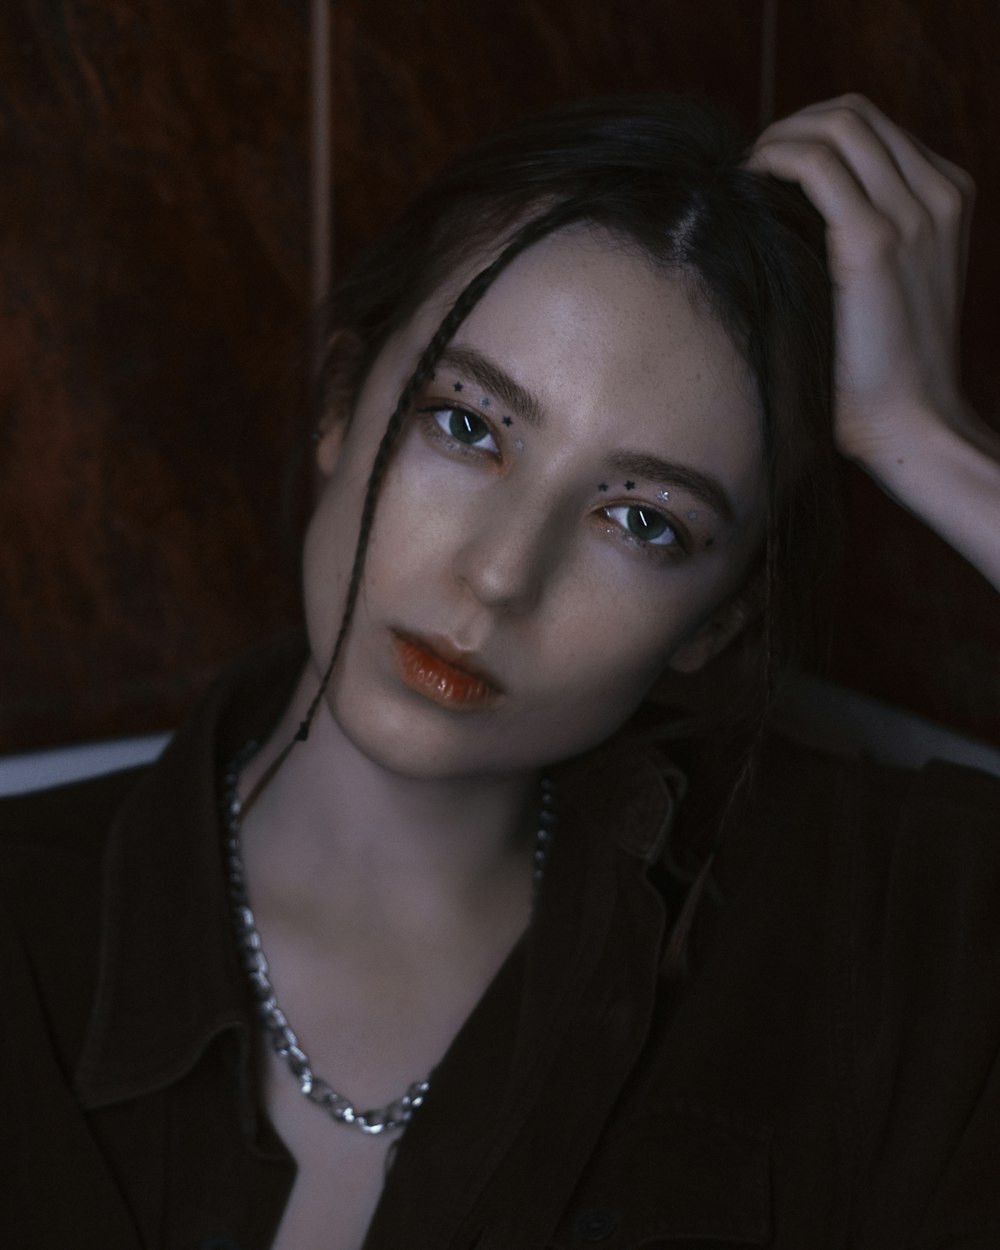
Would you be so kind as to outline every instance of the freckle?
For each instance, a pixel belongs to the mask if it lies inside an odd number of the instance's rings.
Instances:
[[[904,458],[897,459],[897,464],[901,465],[904,464],[904,460]]]
[[[452,389],[456,392],[461,392],[463,389],[463,384],[460,382],[455,382]]]

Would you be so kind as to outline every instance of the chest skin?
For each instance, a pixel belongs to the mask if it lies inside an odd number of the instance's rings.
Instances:
[[[373,1137],[334,1121],[303,1097],[281,1059],[272,1052],[265,1060],[265,1100],[270,1120],[297,1163],[297,1175],[274,1244],[274,1250],[360,1250],[383,1189],[384,1179],[390,1165],[398,1132]]]
[[[270,920],[266,906],[258,911],[260,929],[279,999],[317,1074],[350,1099],[359,1111],[387,1106],[413,1082],[430,1076],[516,946],[531,916],[529,890],[516,887],[499,908],[499,922],[455,931],[444,944],[427,949],[414,943],[408,952],[381,949],[354,957],[348,945],[329,950]],[[284,1060],[260,1037],[259,1096],[272,1126],[297,1165],[296,1178],[274,1242],[276,1250],[360,1250],[378,1205],[401,1130],[373,1136],[334,1120],[304,1097]]]

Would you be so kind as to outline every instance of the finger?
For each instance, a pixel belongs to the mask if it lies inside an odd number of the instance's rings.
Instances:
[[[970,176],[958,166],[930,150],[925,144],[891,120],[865,96],[854,93],[809,106],[765,131],[760,140],[765,140],[773,128],[779,137],[787,123],[802,133],[803,119],[812,119],[817,125],[849,159],[849,148],[856,130],[851,118],[860,117],[881,143],[903,180],[907,183],[915,197],[945,226],[964,219],[970,214],[974,195],[974,183]]]
[[[891,153],[902,174],[914,190],[936,214],[945,218],[957,218],[971,211],[975,185],[970,175],[954,163],[934,152],[917,137],[893,121],[866,97],[856,94],[841,98],[846,107],[856,109],[863,116]]]
[[[845,134],[850,128],[844,124],[852,113],[863,119],[880,142],[917,200],[929,214],[939,237],[945,241],[955,266],[960,287],[964,285],[971,233],[971,223],[975,197],[975,183],[966,171],[929,148],[921,140],[893,122],[865,96],[854,93],[811,105],[768,128],[761,137],[761,141],[768,141],[794,130],[802,131],[802,118],[810,119],[824,132]],[[919,224],[919,216],[910,216],[907,229]],[[857,168],[858,176],[865,182],[864,170]]]
[[[929,163],[958,190],[960,199],[959,205],[944,206],[944,214],[957,211],[959,216],[957,262],[963,287],[967,268],[971,236],[971,229],[976,198],[976,184],[971,175],[964,169],[931,150],[916,136],[905,130],[904,133]]]
[[[830,231],[851,239],[853,247],[882,249],[892,241],[891,234],[895,227],[875,206],[850,167],[833,148],[812,138],[804,140],[783,138],[755,149],[747,163],[748,168],[797,183],[824,218]],[[860,255],[853,258],[859,262],[867,259]]]
[[[899,227],[904,237],[911,238],[930,227],[929,210],[914,193],[885,144],[862,116],[849,109],[837,109],[824,113],[798,114],[788,119],[778,132],[771,136],[767,143],[818,144],[832,151],[851,172],[872,205]]]

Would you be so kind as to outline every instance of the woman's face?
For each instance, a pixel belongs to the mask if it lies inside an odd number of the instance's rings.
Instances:
[[[746,605],[739,593],[763,533],[764,483],[757,413],[746,368],[721,328],[690,296],[681,276],[666,277],[601,231],[576,229],[545,239],[509,265],[463,324],[409,416],[381,490],[360,597],[327,702],[341,731],[370,758],[410,777],[501,775],[566,759],[604,740],[631,715],[665,666],[692,671],[720,651],[741,625]],[[376,446],[402,387],[449,304],[474,266],[430,300],[380,355],[364,387],[348,430],[331,424],[318,448],[325,484],[308,533],[305,552],[306,615],[317,681],[331,653],[344,602],[365,487]]]

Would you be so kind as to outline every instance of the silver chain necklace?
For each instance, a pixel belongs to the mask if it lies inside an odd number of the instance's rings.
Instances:
[[[369,1136],[405,1127],[430,1090],[430,1078],[412,1082],[401,1096],[383,1107],[361,1111],[346,1097],[313,1072],[312,1065],[280,1007],[270,977],[270,971],[249,899],[240,844],[242,808],[237,785],[242,769],[258,748],[252,740],[240,751],[223,776],[222,803],[229,896],[239,952],[247,972],[264,1030],[276,1054],[284,1061],[306,1099],[326,1112],[337,1123],[353,1126]],[[540,811],[533,855],[533,897],[537,899],[555,826],[555,796],[552,782],[542,778]]]

